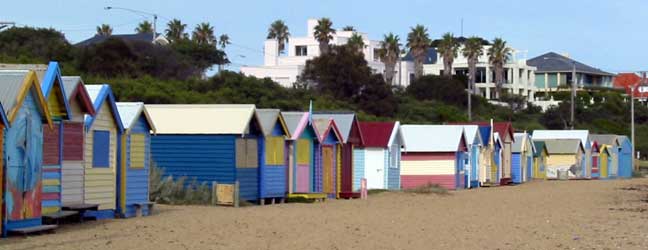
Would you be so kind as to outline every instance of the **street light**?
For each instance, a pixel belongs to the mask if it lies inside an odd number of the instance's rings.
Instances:
[[[157,21],[158,15],[154,13],[145,12],[143,11],[126,8],[120,7],[108,6],[103,8],[106,10],[122,10],[126,11],[142,16],[146,18],[152,16],[153,18],[153,42],[154,42],[157,36],[156,29],[157,25]]]
[[[572,68],[571,99],[571,106],[570,110],[571,112],[570,123],[570,129],[572,130],[574,129],[575,119],[575,106],[576,86],[577,82],[576,71],[576,61],[570,59],[568,60],[556,57],[545,57],[542,59],[547,60],[557,60],[565,62],[570,63],[572,64]]]

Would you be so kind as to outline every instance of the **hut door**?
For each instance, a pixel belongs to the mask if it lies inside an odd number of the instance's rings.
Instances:
[[[333,183],[334,175],[333,176],[335,164],[334,166],[334,159],[333,148],[330,146],[322,146],[322,159],[323,181],[323,193],[333,193],[333,189],[334,185]]]
[[[301,193],[306,193],[310,191],[310,180],[311,154],[311,144],[309,140],[305,139],[298,139],[297,142],[297,148],[296,150],[297,154],[296,175],[296,192]]]

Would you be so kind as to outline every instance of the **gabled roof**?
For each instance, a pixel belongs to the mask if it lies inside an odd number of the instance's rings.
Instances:
[[[291,139],[294,140],[298,139],[301,135],[301,133],[305,130],[308,125],[308,112],[281,112],[282,117],[283,117],[290,134]]]
[[[535,157],[539,157],[542,151],[545,151],[549,156],[549,153],[547,149],[546,145],[544,141],[533,141],[533,144],[536,149],[533,156]]]
[[[53,125],[51,117],[48,109],[48,105],[42,93],[38,79],[34,71],[28,70],[0,70],[0,101],[6,113],[6,118],[9,123],[13,122],[18,111],[22,105],[24,100],[27,95],[33,89],[36,91],[32,91],[36,96],[37,105],[41,112],[42,121],[46,122],[51,128]]]
[[[591,141],[599,142],[597,143],[600,145],[618,145],[617,137],[619,136],[612,134],[592,134],[590,137]]]
[[[63,76],[62,78],[65,89],[66,96],[68,103],[72,101],[72,99],[76,97],[80,105],[81,110],[85,112],[90,115],[94,115],[95,113],[94,107],[91,99],[85,87],[83,80],[78,76]]]
[[[532,136],[533,140],[561,139],[579,139],[584,146],[588,146],[589,140],[589,130],[534,130]]]
[[[536,73],[555,72],[571,72],[573,68],[573,62],[577,63],[576,64],[576,71],[579,73],[584,73],[598,75],[613,76],[613,74],[609,73],[585,64],[574,60],[567,57],[554,52],[549,52],[528,60],[527,61],[528,65],[537,67]]]
[[[619,135],[617,138],[617,140],[619,144],[620,145],[621,145],[626,141],[630,144],[632,144],[631,140],[626,136],[624,135]]]
[[[532,144],[533,146],[533,143],[531,143],[531,139],[527,133],[515,133],[514,135],[515,139],[514,143],[512,145],[512,152],[515,153],[519,153],[522,151],[523,143],[523,142],[527,142]]]
[[[361,129],[364,140],[364,147],[388,147],[393,133],[396,122],[359,122],[360,129]]]
[[[545,144],[550,155],[557,154],[576,154],[580,148],[584,153],[584,147],[579,139],[545,139],[547,140],[542,140]]]
[[[501,138],[498,132],[494,132],[493,134],[493,138],[494,142],[495,143],[499,145],[501,147],[503,146]]]
[[[143,102],[117,102],[116,104],[119,114],[122,123],[125,129],[131,129],[134,124],[136,123],[140,116],[144,116],[151,130],[155,133],[156,129],[154,123],[153,123]]]
[[[347,143],[352,132],[354,125],[359,127],[358,122],[356,116],[354,112],[344,111],[330,112],[332,111],[320,111],[313,113],[313,119],[333,119],[338,127],[341,133],[343,143]],[[362,133],[359,132],[360,141],[360,145],[364,144],[363,143]]]
[[[508,134],[513,141],[514,139],[514,129],[511,122],[493,122],[493,126],[494,132],[498,132],[501,135]],[[475,122],[466,122],[450,123],[448,124],[459,125],[477,125],[481,127],[490,127],[491,123],[487,121],[479,121]]]
[[[276,123],[279,122],[286,136],[290,138],[290,133],[283,118],[279,109],[256,109],[257,116],[261,125],[263,132],[264,136],[271,136]]]
[[[491,130],[490,126],[479,126],[479,130],[481,138],[482,144],[485,145],[489,145],[490,143],[490,136]]]
[[[255,118],[258,121],[255,111],[255,104],[145,104],[146,107],[156,127],[158,134],[245,134],[250,130],[250,125]]]
[[[641,82],[641,77],[635,73],[620,73],[615,76],[613,83],[614,88],[621,88],[626,89],[630,87],[632,85],[637,84]]]
[[[44,97],[46,100],[48,99],[52,89],[54,88],[54,84],[59,84],[61,94],[60,98],[63,102],[66,111],[67,117],[65,118],[70,119],[71,117],[71,111],[68,99],[66,96],[66,92],[63,80],[62,80],[60,68],[58,62],[50,62],[44,75],[43,80],[41,83]]]
[[[4,124],[4,127],[10,127],[10,124],[6,116],[6,113],[2,104],[0,102],[0,123],[1,121],[3,126]]]
[[[119,132],[123,132],[124,128],[120,117],[119,112],[116,106],[116,100],[109,85],[105,84],[98,85],[85,85],[86,89],[93,103],[93,107],[96,113],[99,113],[104,102],[108,102],[108,105],[111,109],[113,117],[118,128]],[[86,116],[85,122],[87,128],[90,128],[94,122],[97,116]]]
[[[432,125],[403,125],[401,128],[406,146],[404,152],[457,152],[463,140],[464,145],[468,145],[464,134],[464,130],[462,126]]]
[[[320,119],[315,119],[312,121],[312,125],[318,136],[319,137],[319,141],[324,142],[327,136],[332,132],[336,138],[339,142],[342,142],[343,138],[340,132],[334,119],[318,118]]]

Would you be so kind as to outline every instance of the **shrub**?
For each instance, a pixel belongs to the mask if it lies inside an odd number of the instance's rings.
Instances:
[[[429,183],[428,184],[414,188],[408,189],[403,190],[408,193],[427,194],[429,194],[448,195],[449,194],[448,190],[444,188],[437,184],[433,184]]]

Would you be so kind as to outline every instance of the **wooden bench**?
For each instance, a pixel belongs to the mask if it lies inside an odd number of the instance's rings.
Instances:
[[[42,225],[38,226],[20,228],[17,228],[11,229],[6,232],[9,234],[16,234],[26,236],[24,235],[39,233],[47,233],[51,232],[57,228],[59,226],[55,225]]]
[[[156,203],[152,202],[140,202],[142,203],[137,203],[133,204],[136,210],[136,216],[138,217],[142,216],[142,209],[143,207],[147,207],[148,211],[148,214],[151,215],[153,210],[154,204]]]
[[[45,224],[60,224],[60,222],[66,219],[71,217],[76,216],[80,213],[76,211],[66,211],[62,210],[52,214],[47,214],[42,216],[44,225]]]
[[[62,210],[65,211],[74,211],[78,213],[79,217],[79,221],[83,221],[86,212],[89,211],[98,211],[99,205],[97,204],[87,204],[84,203],[80,204],[71,204],[62,206]]]

